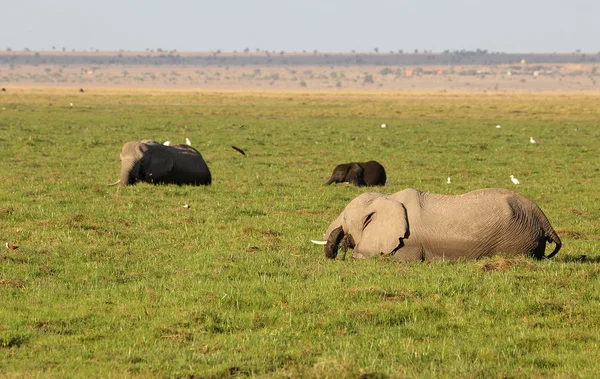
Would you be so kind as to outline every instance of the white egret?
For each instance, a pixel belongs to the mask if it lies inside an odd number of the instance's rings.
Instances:
[[[186,144],[189,146],[191,146],[191,140],[190,142],[189,138],[186,137]]]
[[[535,144],[536,142],[533,137],[530,137],[530,143]]]
[[[170,145],[170,141],[165,141],[163,144],[163,145],[168,146]]]
[[[386,128],[387,126],[384,122],[382,125],[381,123],[381,128]]]
[[[510,175],[511,180],[515,185],[519,185],[520,183],[520,181],[512,175]]]

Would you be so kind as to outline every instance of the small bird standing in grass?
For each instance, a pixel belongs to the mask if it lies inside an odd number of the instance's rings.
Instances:
[[[520,182],[516,177],[515,179],[514,175],[510,175],[511,180],[515,185],[519,185],[520,183]]]
[[[535,144],[536,142],[533,137],[530,137],[530,143]]]
[[[7,241],[6,244],[5,244],[7,248],[7,249],[11,250],[15,250],[19,248],[18,246],[10,244]]]
[[[451,184],[451,179],[449,176],[447,179],[447,184]]]

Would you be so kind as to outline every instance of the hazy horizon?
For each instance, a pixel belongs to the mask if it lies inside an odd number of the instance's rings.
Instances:
[[[247,48],[251,51],[319,52],[346,53],[352,52],[369,53],[377,48],[380,53],[399,52],[412,53],[416,49],[436,52],[479,49],[491,52],[518,53],[571,53],[577,50],[587,53],[598,53],[600,48],[596,35],[600,35],[600,24],[595,19],[600,12],[600,2],[593,3],[581,0],[565,1],[527,1],[507,0],[497,3],[460,0],[452,2],[433,0],[419,2],[372,0],[367,5],[354,1],[325,1],[306,0],[301,3],[270,0],[257,0],[251,3],[238,0],[218,2],[191,2],[179,0],[142,2],[138,0],[127,2],[107,0],[102,3],[84,3],[73,0],[58,0],[52,3],[39,0],[24,0],[4,5],[4,35],[0,38],[0,49],[47,51],[58,50],[143,51],[147,49],[186,52],[234,51],[241,52]]]

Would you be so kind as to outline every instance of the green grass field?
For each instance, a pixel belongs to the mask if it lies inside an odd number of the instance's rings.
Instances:
[[[600,94],[493,94],[311,93],[97,90],[12,88],[0,95],[0,360],[0,376],[19,377],[127,376],[196,377],[262,376],[323,377],[594,377],[600,370],[600,150]],[[497,258],[479,261],[400,264],[388,259],[326,261],[321,246],[312,245],[352,198],[367,190],[346,185],[321,186],[337,163],[377,159],[385,166],[391,186],[373,190],[395,192],[410,187],[432,192],[458,194],[485,187],[515,188],[508,177],[513,174],[522,181],[516,189],[540,205],[563,241],[563,250],[551,261]],[[213,174],[212,187],[134,185],[125,189],[105,186],[119,178],[119,152],[124,142],[151,138],[181,144],[187,136],[203,154]],[[21,246],[14,252],[4,248],[5,241]],[[246,150],[246,158],[232,149],[231,144]]]

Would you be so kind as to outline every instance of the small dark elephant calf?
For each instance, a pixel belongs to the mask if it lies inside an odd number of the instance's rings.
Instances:
[[[384,167],[379,163],[375,161],[369,161],[367,162],[353,162],[342,164],[336,166],[329,180],[325,184],[348,182],[357,186],[370,186],[385,185],[386,181],[386,175]]]

